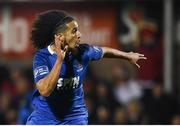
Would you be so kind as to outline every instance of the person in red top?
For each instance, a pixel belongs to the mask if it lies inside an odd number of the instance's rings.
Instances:
[[[153,28],[154,27],[146,26],[148,27],[144,27],[140,32],[140,35],[141,41],[140,45],[137,50],[138,52],[142,53],[147,56],[148,60],[149,59],[144,66],[142,65],[142,67],[141,71],[138,71],[138,79],[141,80],[145,81],[158,80],[162,80],[162,76],[163,70],[162,72],[163,64],[163,49],[161,41],[158,41],[157,36],[157,29]],[[141,61],[138,63],[142,64],[143,63]]]

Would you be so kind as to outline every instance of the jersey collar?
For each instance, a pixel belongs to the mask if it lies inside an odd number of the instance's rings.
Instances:
[[[51,49],[50,44],[47,48],[49,52],[51,55],[52,55],[56,53]]]

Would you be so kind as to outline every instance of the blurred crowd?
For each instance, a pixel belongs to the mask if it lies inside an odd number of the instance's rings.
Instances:
[[[163,91],[163,85],[162,81],[156,80],[158,81],[152,81],[151,87],[145,88],[140,85],[140,81],[127,77],[127,75],[118,74],[122,76],[117,77],[117,72],[116,74],[117,66],[114,70],[116,76],[113,81],[108,82],[103,80],[96,79],[94,80],[90,79],[86,79],[85,88],[85,100],[87,105],[89,109],[89,123],[92,124],[180,124],[180,117],[178,101],[177,97],[171,94],[168,94]]]
[[[180,115],[179,110],[178,101],[177,97],[172,94],[166,94],[163,90],[163,82],[159,80],[152,81],[148,88],[141,85],[142,82],[129,75],[131,75],[130,69],[122,63],[121,65],[114,64],[110,72],[111,78],[103,78],[99,77],[94,73],[92,67],[96,67],[96,65],[91,64],[88,70],[86,78],[84,81],[85,98],[85,102],[88,108],[89,114],[89,124],[180,124]],[[33,106],[31,106],[32,91],[34,86],[32,73],[31,68],[22,68],[8,67],[4,65],[0,65],[0,70],[0,124],[25,124],[27,118],[33,110]]]
[[[33,89],[32,74],[31,70],[21,68],[13,67],[9,67],[2,65],[0,67],[0,112],[0,124],[25,124],[26,121],[28,116],[29,116],[32,111],[33,107],[31,106],[32,94]]]

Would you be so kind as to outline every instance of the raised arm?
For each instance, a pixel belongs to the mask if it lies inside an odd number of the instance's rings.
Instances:
[[[54,89],[57,83],[58,78],[59,76],[59,72],[61,68],[62,62],[65,56],[65,54],[67,50],[67,45],[64,50],[61,50],[61,43],[59,37],[61,36],[55,35],[55,49],[57,54],[57,58],[55,63],[52,69],[48,75],[47,76],[40,80],[36,83],[36,86],[42,96],[47,96],[45,97],[49,96]]]
[[[148,59],[142,54],[131,52],[125,52],[115,49],[114,49],[107,47],[102,47],[103,53],[103,58],[120,58],[128,60],[129,62],[135,65],[139,68],[141,67],[137,64],[137,61],[143,59]]]

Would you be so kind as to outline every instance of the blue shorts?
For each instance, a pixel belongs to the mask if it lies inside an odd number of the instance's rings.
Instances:
[[[34,111],[29,117],[27,120],[26,125],[88,125],[88,121],[87,117],[85,118],[77,118],[69,120],[67,119],[58,120],[53,118],[49,118],[43,114],[37,113],[39,112]]]

